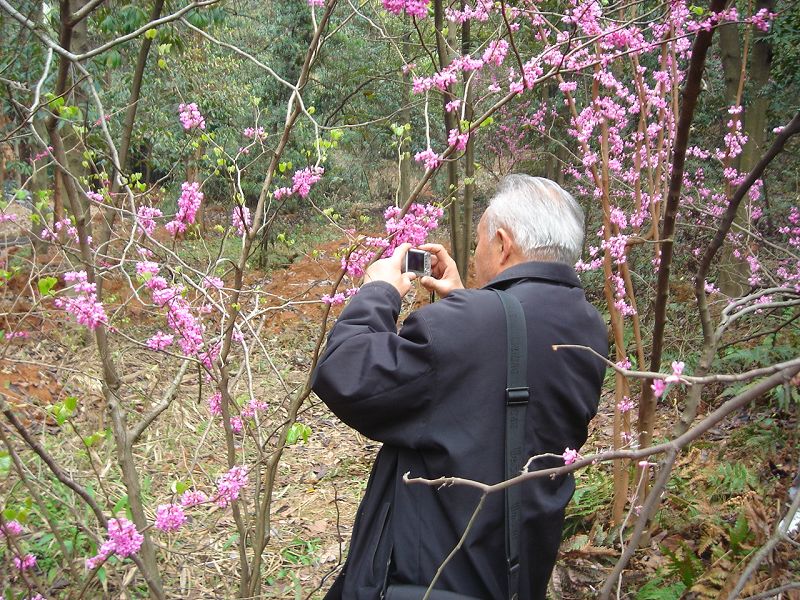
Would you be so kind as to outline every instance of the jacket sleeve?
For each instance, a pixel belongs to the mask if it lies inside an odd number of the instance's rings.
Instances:
[[[312,381],[313,390],[341,420],[371,439],[402,447],[415,447],[424,431],[430,400],[433,396],[434,373],[432,342],[430,332],[424,320],[411,314],[398,334],[396,324],[401,304],[400,295],[389,283],[373,282],[364,285],[350,301],[330,333],[326,349],[317,366]]]

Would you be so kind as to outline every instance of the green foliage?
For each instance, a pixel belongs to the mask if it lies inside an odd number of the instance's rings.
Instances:
[[[739,462],[730,463],[724,462],[718,465],[715,470],[709,477],[709,484],[711,491],[711,498],[723,499],[740,494],[749,489],[756,489],[758,482],[757,477],[743,464]]]
[[[669,563],[668,568],[669,572],[678,577],[685,588],[690,588],[698,578],[704,572],[704,566],[702,562],[686,544],[682,542],[678,549],[672,550],[664,546],[661,547],[662,551],[669,559]]]
[[[613,478],[607,470],[600,466],[590,466],[576,474],[576,489],[571,502],[567,505],[564,532],[565,538],[585,529],[588,520],[599,512],[608,508],[613,498]]]
[[[667,578],[659,571],[655,576],[650,578],[637,592],[635,596],[636,600],[679,600],[688,587],[681,581],[674,583],[669,583]]]
[[[287,444],[292,445],[301,440],[305,443],[307,443],[312,432],[311,428],[306,424],[295,422],[292,425],[287,435]]]

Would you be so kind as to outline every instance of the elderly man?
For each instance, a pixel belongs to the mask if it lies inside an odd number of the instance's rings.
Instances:
[[[409,290],[416,275],[400,271],[407,244],[368,268],[363,286],[342,313],[332,331],[314,377],[313,389],[340,419],[369,438],[382,442],[354,527],[347,564],[326,598],[373,600],[383,597],[388,584],[428,585],[463,534],[481,494],[469,486],[434,487],[404,484],[402,474],[423,477],[455,476],[492,484],[504,480],[507,349],[506,319],[502,303],[492,289],[505,290],[521,302],[527,324],[527,372],[531,395],[526,414],[524,453],[526,457],[580,448],[587,438],[587,425],[596,412],[605,369],[603,362],[585,350],[552,350],[553,344],[579,344],[607,354],[606,325],[587,300],[572,266],[579,258],[583,240],[584,213],[572,197],[551,180],[513,174],[503,180],[480,221],[474,258],[479,289],[465,291],[453,260],[440,244],[421,246],[432,253],[432,277],[421,277],[422,286],[438,293],[442,300],[413,312],[397,332],[401,299]],[[519,532],[519,599],[543,599],[560,543],[565,507],[575,490],[572,476],[538,478],[521,484],[522,511]],[[442,571],[435,588],[486,600],[508,598],[509,580],[505,546],[503,494],[490,494],[461,547]],[[533,468],[563,465],[563,459],[539,458]]]

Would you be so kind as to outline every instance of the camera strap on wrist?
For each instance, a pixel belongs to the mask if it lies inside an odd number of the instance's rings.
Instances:
[[[527,382],[527,332],[525,316],[519,300],[507,292],[494,289],[503,305],[506,318],[507,340],[506,428],[505,433],[505,480],[510,479],[520,474],[523,466],[526,413],[530,394]],[[505,543],[508,572],[508,600],[517,600],[519,596],[519,557],[521,508],[521,490],[519,484],[505,489]]]

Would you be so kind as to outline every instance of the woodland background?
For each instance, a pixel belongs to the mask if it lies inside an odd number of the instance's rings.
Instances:
[[[474,227],[499,178],[514,171],[552,178],[574,194],[587,212],[587,248],[579,267],[587,295],[608,320],[612,352],[600,410],[582,457],[567,456],[561,472],[574,469],[578,488],[569,508],[561,559],[551,583],[551,598],[800,598],[797,518],[800,501],[800,354],[800,165],[796,135],[800,130],[800,4],[791,0],[680,2],[589,0],[497,1],[392,0],[16,1],[0,0],[0,557],[0,594],[6,598],[319,598],[341,567],[353,520],[377,446],[339,423],[309,390],[309,378],[332,321],[376,251],[425,236],[448,245],[467,279]],[[132,553],[108,538],[124,522]],[[403,311],[428,301],[417,291]],[[185,494],[206,494],[195,506]]]

